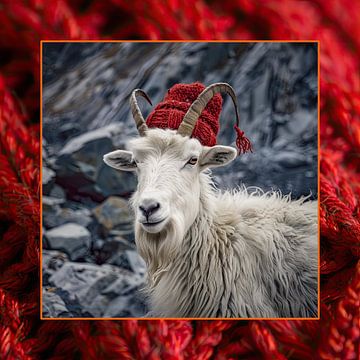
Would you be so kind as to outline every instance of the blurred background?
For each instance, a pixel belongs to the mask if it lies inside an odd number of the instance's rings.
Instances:
[[[123,148],[129,137],[137,135],[129,104],[129,96],[133,89],[142,88],[148,93],[154,105],[161,101],[170,87],[175,84],[199,81],[207,85],[216,82],[228,82],[236,90],[240,111],[240,127],[252,142],[254,153],[239,156],[231,165],[212,171],[219,188],[233,188],[241,184],[260,187],[266,191],[274,189],[291,194],[293,198],[311,194],[312,198],[317,198],[317,43],[44,43],[43,48],[43,298],[43,317],[141,317],[147,312],[146,300],[141,290],[145,280],[145,264],[136,252],[132,227],[133,217],[126,201],[136,187],[136,179],[132,173],[118,172],[106,166],[102,161],[102,155],[117,148]],[[218,143],[235,146],[234,111],[231,100],[224,95]],[[151,107],[140,99],[139,103],[145,117],[151,111]]]

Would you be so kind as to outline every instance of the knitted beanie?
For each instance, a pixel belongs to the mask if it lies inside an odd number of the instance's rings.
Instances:
[[[159,103],[149,115],[146,121],[149,128],[160,128],[177,129],[182,121],[187,111],[200,94],[205,88],[203,84],[197,82],[190,84],[177,84],[170,88],[163,101]],[[208,103],[198,120],[191,137],[198,139],[202,145],[208,146],[212,146],[216,145],[216,138],[219,131],[219,118],[222,107],[222,98],[220,94],[216,94]]]

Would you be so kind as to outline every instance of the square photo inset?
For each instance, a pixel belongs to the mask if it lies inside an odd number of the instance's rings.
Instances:
[[[318,318],[319,256],[318,187],[318,42],[58,42],[42,41],[42,188],[41,319],[204,318],[255,319]]]

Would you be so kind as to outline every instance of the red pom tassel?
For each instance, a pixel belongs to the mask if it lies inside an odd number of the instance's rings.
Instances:
[[[238,151],[239,154],[248,152],[252,152],[252,146],[249,139],[245,136],[243,131],[241,131],[239,127],[236,125],[235,124],[234,128],[237,134],[236,144],[238,148],[239,152]]]

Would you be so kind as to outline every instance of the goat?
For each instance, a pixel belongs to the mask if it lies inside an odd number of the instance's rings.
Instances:
[[[232,318],[317,317],[317,202],[306,199],[293,200],[276,192],[249,191],[244,187],[235,190],[222,192],[214,186],[209,169],[227,164],[235,159],[237,152],[233,147],[218,145],[205,147],[196,139],[190,137],[195,123],[209,100],[215,93],[224,91],[231,95],[235,104],[236,97],[229,84],[212,84],[202,92],[197,99],[202,105],[191,106],[178,130],[148,128],[137,104],[136,95],[147,97],[139,88],[133,92],[130,101],[133,114],[141,136],[130,141],[128,150],[117,150],[104,155],[104,162],[117,170],[136,171],[138,178],[138,186],[130,201],[135,214],[135,239],[138,251],[147,264],[150,317]]]

